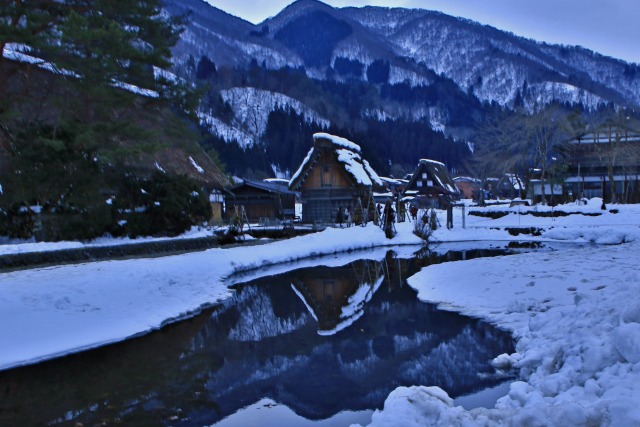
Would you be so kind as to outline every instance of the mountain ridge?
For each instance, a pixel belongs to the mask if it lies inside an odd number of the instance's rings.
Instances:
[[[178,57],[189,54],[196,58],[201,54],[207,55],[215,63],[245,66],[253,59],[271,69],[304,66],[312,78],[326,78],[325,70],[333,66],[337,57],[356,59],[367,65],[377,59],[388,61],[394,67],[392,73],[409,79],[413,84],[428,84],[429,80],[419,65],[450,78],[464,90],[469,90],[482,100],[508,106],[515,100],[524,83],[535,88],[538,99],[548,83],[559,83],[575,87],[573,96],[565,95],[557,101],[588,102],[591,93],[592,104],[609,101],[628,106],[640,106],[640,67],[636,64],[603,55],[582,47],[551,44],[527,38],[464,18],[453,17],[440,12],[423,9],[385,8],[372,6],[335,8],[316,0],[299,0],[290,4],[279,13],[256,25],[233,16],[202,1],[192,0],[167,0],[168,9],[176,11],[176,5],[182,5],[183,10],[192,10],[200,28],[205,27],[207,10],[216,16],[217,29],[206,28],[217,36],[218,42],[205,41],[201,44],[184,47],[178,53]],[[331,56],[313,64],[313,51],[305,56],[278,37],[284,28],[304,19],[311,13],[323,13],[338,21],[346,23],[352,29],[349,35],[330,47]],[[300,25],[293,38],[300,40],[312,36],[311,32],[304,33],[305,25]],[[532,96],[528,101],[532,109],[535,102]],[[541,101],[548,102],[549,96],[542,96]],[[187,34],[198,30],[187,27]],[[584,91],[587,95],[580,97],[578,91]]]

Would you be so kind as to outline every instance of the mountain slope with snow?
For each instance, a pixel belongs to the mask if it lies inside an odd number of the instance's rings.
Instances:
[[[472,92],[482,100],[495,101],[502,105],[509,105],[519,93],[531,103],[555,99],[561,102],[582,102],[594,107],[601,100],[633,105],[640,105],[640,67],[578,47],[554,45],[538,42],[468,20],[428,10],[372,7],[356,8],[334,8],[316,0],[300,0],[291,4],[277,15],[258,25],[254,25],[197,0],[165,0],[165,7],[171,13],[191,12],[190,21],[175,52],[179,61],[186,61],[189,54],[196,60],[205,54],[216,63],[237,66],[247,65],[253,59],[271,69],[303,66],[312,77],[325,79],[327,69],[335,66],[336,57],[356,60],[364,66],[361,78],[367,80],[367,69],[376,59],[390,62],[394,75],[401,75],[413,84],[428,84],[430,73],[442,74],[456,82],[462,90]],[[552,90],[559,85],[576,87],[570,92]],[[527,86],[537,88],[530,94],[526,93]]]

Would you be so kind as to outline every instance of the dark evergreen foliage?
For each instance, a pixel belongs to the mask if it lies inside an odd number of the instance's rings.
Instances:
[[[280,41],[303,58],[305,63],[311,66],[320,67],[329,63],[333,51],[337,43],[351,34],[353,30],[349,24],[333,17],[327,13],[320,11],[314,11],[298,18],[288,23],[275,34],[275,38]]]
[[[367,69],[367,79],[370,83],[375,84],[384,84],[388,82],[390,73],[390,63],[387,61],[377,59],[370,64]]]
[[[0,198],[0,234],[23,238],[35,237],[39,240],[88,239],[125,229],[118,225],[120,213],[105,201],[119,200],[124,182],[144,182],[155,199],[165,204],[146,206],[145,230],[139,229],[124,234],[138,235],[143,231],[153,234],[173,235],[204,219],[209,219],[208,202],[196,183],[189,178],[170,174],[148,178],[149,170],[136,166],[137,157],[159,151],[176,140],[194,142],[183,120],[185,113],[194,108],[198,94],[185,83],[156,76],[153,67],[168,68],[171,64],[171,48],[179,36],[178,20],[161,14],[160,0],[129,1],[125,0],[3,2],[0,24],[0,49],[10,42],[29,45],[33,56],[46,60],[64,72],[60,73],[42,70],[29,64],[0,59],[0,141],[4,155],[0,179],[5,190]],[[143,97],[122,88],[126,84],[157,91],[159,97]],[[127,206],[125,210],[140,206]]]
[[[157,171],[149,179],[138,179],[131,177],[126,177],[122,180],[120,189],[113,204],[113,220],[110,226],[113,235],[126,235],[130,237],[149,235],[158,235],[174,236],[182,233],[195,224],[199,224],[210,219],[211,211],[206,193],[199,188],[192,180],[185,176],[165,174]]]
[[[341,57],[337,57],[334,62],[334,68],[338,74],[343,76],[360,78],[362,76],[364,68],[364,64],[363,64],[357,60],[353,60],[346,58]]]
[[[202,80],[206,80],[215,75],[217,70],[215,64],[205,55],[203,55],[197,65],[196,70],[196,78]]]
[[[293,174],[304,158],[312,145],[313,139],[313,134],[324,130],[319,125],[307,122],[302,114],[297,113],[291,109],[278,109],[270,113],[267,126],[267,130],[264,137],[265,148],[267,156],[273,162],[281,165],[290,170]]]

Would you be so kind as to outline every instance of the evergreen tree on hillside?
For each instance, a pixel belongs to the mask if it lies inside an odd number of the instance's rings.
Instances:
[[[17,62],[11,57],[0,59],[0,165],[0,180],[5,190],[0,199],[0,215],[15,225],[12,229],[0,229],[0,233],[29,238],[36,231],[29,206],[35,206],[43,225],[53,224],[45,238],[90,238],[104,233],[116,218],[105,200],[118,199],[119,181],[149,176],[152,162],[140,163],[138,159],[149,158],[170,147],[179,151],[196,145],[196,136],[182,117],[196,106],[198,94],[162,70],[171,66],[171,48],[178,39],[180,18],[167,17],[162,11],[160,0],[69,0],[63,1],[43,0],[25,1],[2,1],[0,8],[0,48],[20,52]],[[186,178],[168,173],[157,185],[166,189]],[[168,212],[154,209],[150,221],[165,225]],[[206,214],[186,218],[186,222],[206,219]],[[191,193],[180,186],[180,197],[190,198]],[[166,226],[164,230],[152,230],[154,234],[172,233]],[[15,213],[29,212],[25,219]],[[74,220],[78,221],[72,228],[68,225]],[[77,236],[76,230],[83,230],[84,234]]]
[[[0,46],[15,49],[27,54],[39,65],[43,63],[63,77],[56,82],[56,88],[41,94],[55,111],[42,118],[27,109],[17,110],[23,97],[35,104],[31,78],[33,64],[12,62],[0,58],[0,124],[9,139],[15,135],[6,130],[16,126],[32,125],[40,119],[54,128],[53,140],[58,129],[69,128],[68,133],[77,134],[77,146],[84,147],[83,141],[113,138],[121,132],[127,133],[132,129],[113,111],[132,105],[136,94],[121,90],[137,87],[152,91],[161,99],[167,99],[183,108],[194,108],[194,103],[189,90],[174,79],[164,77],[155,71],[171,66],[171,49],[180,35],[179,19],[161,15],[160,0],[149,0],[132,2],[125,0],[69,0],[64,2],[41,0],[27,2],[16,0],[4,2],[0,12]],[[8,84],[25,86],[20,92]]]

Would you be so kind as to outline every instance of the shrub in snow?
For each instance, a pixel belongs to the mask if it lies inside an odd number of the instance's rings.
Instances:
[[[132,178],[124,179],[113,206],[114,217],[110,230],[112,234],[117,236],[124,235],[131,237],[146,235],[163,235],[174,236],[182,233],[192,227],[210,219],[211,209],[207,198],[194,181],[185,176],[167,174],[156,171],[151,178],[145,180]]]

